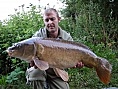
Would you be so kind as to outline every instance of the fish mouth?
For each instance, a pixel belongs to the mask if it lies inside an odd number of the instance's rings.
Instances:
[[[9,56],[13,56],[13,54],[14,50],[6,50],[6,52],[7,52]]]

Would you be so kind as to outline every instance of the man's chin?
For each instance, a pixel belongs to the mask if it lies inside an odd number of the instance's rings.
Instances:
[[[51,33],[54,33],[56,31],[53,27],[53,29],[49,29],[47,30]]]

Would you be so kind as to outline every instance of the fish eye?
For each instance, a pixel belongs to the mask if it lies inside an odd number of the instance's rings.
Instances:
[[[17,48],[20,48],[21,46],[21,44],[19,43],[15,43],[13,46]]]

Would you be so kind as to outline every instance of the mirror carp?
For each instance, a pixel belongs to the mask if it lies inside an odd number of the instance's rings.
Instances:
[[[77,42],[61,40],[60,39],[56,39],[36,37],[32,37],[32,38],[27,39],[19,42],[10,47],[8,47],[7,52],[9,55],[9,56],[18,58],[26,61],[29,62],[32,60],[34,60],[35,63],[38,68],[42,70],[47,70],[50,66],[50,68],[54,68],[57,75],[61,77],[64,81],[67,81],[68,79],[68,74],[62,69],[70,68],[74,67],[77,63],[81,61],[86,66],[84,67],[93,68],[95,69],[98,76],[102,83],[103,82],[104,84],[108,84],[110,81],[112,67],[110,63],[104,58],[99,57],[86,46],[83,44]]]

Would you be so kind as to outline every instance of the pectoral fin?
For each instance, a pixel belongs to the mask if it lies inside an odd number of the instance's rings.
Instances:
[[[67,72],[65,70],[57,69],[59,68],[54,68],[54,70],[57,76],[61,77],[64,81],[68,81],[69,77]]]
[[[35,65],[41,70],[46,70],[50,67],[49,66],[48,62],[43,61],[38,59],[39,58],[33,58]]]

